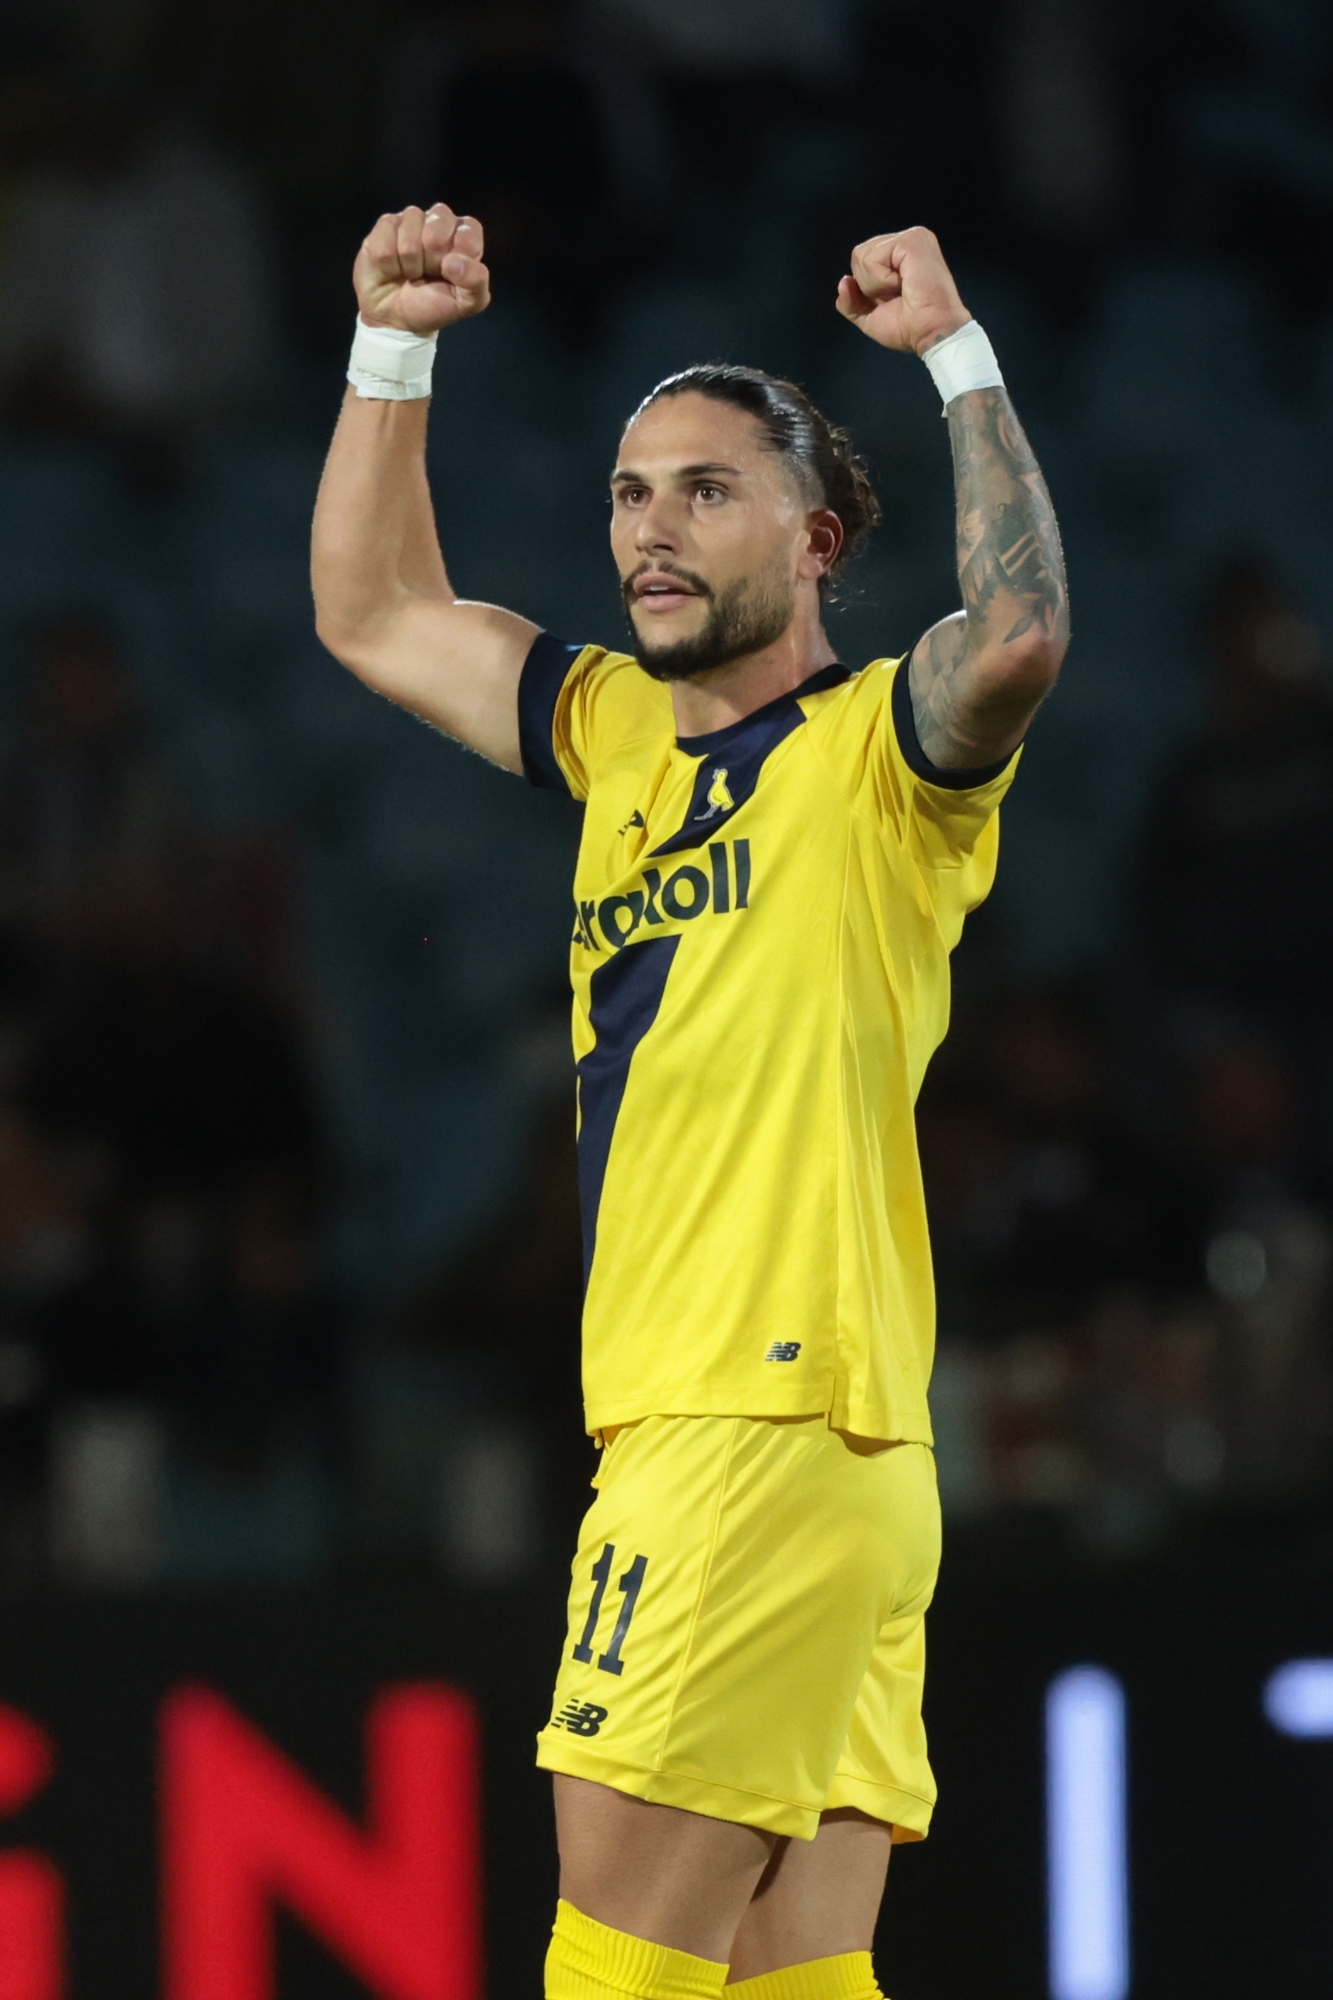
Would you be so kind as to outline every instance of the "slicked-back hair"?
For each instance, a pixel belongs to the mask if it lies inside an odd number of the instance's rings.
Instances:
[[[846,430],[830,422],[797,384],[751,367],[727,363],[705,363],[692,366],[663,380],[645,397],[634,417],[663,399],[693,392],[740,409],[757,419],[765,447],[783,459],[810,506],[826,507],[839,516],[845,537],[835,562],[819,583],[824,591],[834,582],[880,520],[881,510],[867,465]]]

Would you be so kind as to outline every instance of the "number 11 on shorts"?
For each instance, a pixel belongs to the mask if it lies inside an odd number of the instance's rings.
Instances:
[[[619,1676],[624,1668],[621,1654],[642,1586],[647,1566],[647,1557],[641,1554],[635,1557],[629,1568],[619,1579],[619,1588],[624,1597],[608,1649],[597,1659],[598,1669]],[[593,1661],[593,1641],[615,1560],[615,1546],[607,1543],[592,1570],[594,1590],[582,1636],[573,1649],[573,1658],[584,1665]]]

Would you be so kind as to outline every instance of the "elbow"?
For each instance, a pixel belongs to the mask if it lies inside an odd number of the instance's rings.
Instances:
[[[339,662],[354,671],[365,652],[374,627],[382,621],[383,605],[376,591],[368,590],[347,561],[336,561],[317,545],[312,553],[310,577],[315,633],[319,641]]]
[[[341,658],[352,636],[348,622],[322,603],[316,594],[314,625],[316,636],[324,647],[337,658]]]
[[[335,616],[316,609],[315,632],[320,642],[339,664],[368,686],[377,687],[376,655],[363,629]]]
[[[376,621],[364,615],[367,607],[350,602],[345,592],[321,590],[317,578],[313,589],[315,633],[321,644],[342,664],[357,673],[371,646]]]
[[[346,591],[339,589],[337,573],[316,541],[311,558],[309,580],[313,605],[315,633],[322,645],[339,658],[352,621],[347,615],[349,608]]]
[[[1068,647],[1068,632],[1063,630],[1057,633],[1037,631],[1018,643],[1019,652],[1010,669],[1017,684],[1039,701],[1053,689],[1059,676]]]
[[[1034,710],[1052,690],[1059,676],[1068,644],[1068,633],[1052,633],[1039,628],[1007,640],[977,662],[978,679],[996,703]]]
[[[317,638],[329,653],[342,664],[352,667],[356,636],[355,631],[346,621],[320,605],[317,600],[314,625]]]

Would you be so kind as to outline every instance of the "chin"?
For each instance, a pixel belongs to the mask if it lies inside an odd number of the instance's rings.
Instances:
[[[681,609],[669,614],[642,614],[641,618],[632,618],[631,622],[638,645],[645,653],[664,652],[683,642],[693,642],[707,625],[707,618],[693,613],[692,607]]]
[[[668,634],[655,630],[650,634],[644,634],[636,627],[633,632],[634,643],[632,650],[640,665],[655,677],[674,678],[670,670],[672,662],[680,658],[683,648],[687,656],[693,651],[697,633],[676,631]],[[659,666],[667,670],[666,674],[658,675]]]
[[[684,647],[678,642],[650,650],[637,643],[633,651],[641,669],[651,678],[661,683],[697,681],[716,671],[725,664],[710,656],[701,657],[696,649],[687,643]]]

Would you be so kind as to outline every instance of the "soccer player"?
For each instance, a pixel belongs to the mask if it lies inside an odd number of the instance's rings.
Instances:
[[[751,2000],[865,2000],[878,1993],[869,1953],[892,1842],[925,1836],[934,1797],[921,1720],[924,1626],[940,1539],[926,1392],[933,1337],[933,1284],[912,1111],[924,1070],[947,1025],[950,950],[995,873],[998,807],[1028,724],[1059,670],[1069,627],[1061,551],[1049,496],[984,334],[967,313],[935,237],[923,227],[877,237],[854,249],[836,308],[882,348],[922,356],[943,397],[954,458],[961,610],[926,632],[906,658],[841,664],[822,623],[825,593],[878,511],[851,443],[791,384],[740,366],[693,367],[653,388],[627,424],[611,479],[611,541],[632,634],[629,653],[561,641],[510,611],[457,597],[438,546],[423,455],[436,334],[489,303],[481,225],[440,205],[381,217],[355,262],[359,316],[349,380],[315,515],[313,569],[319,635],[361,680],[505,768],[584,803],[571,947],[586,1270],[584,1373],[587,1425],[605,1447],[572,1574],[569,1631],[538,1761],[554,1773],[562,1886],[545,1978],[551,2000],[732,1994]]]

